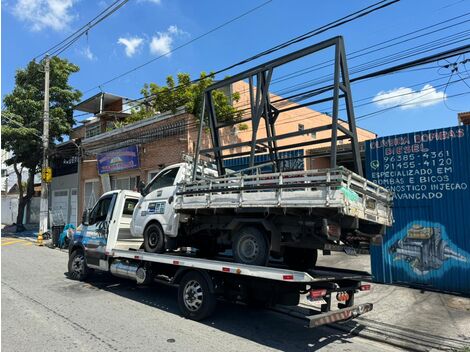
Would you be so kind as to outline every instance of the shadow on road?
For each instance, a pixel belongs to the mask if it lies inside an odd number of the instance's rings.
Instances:
[[[218,301],[217,309],[212,316],[200,323],[227,333],[250,340],[264,346],[285,351],[310,350],[316,350],[332,343],[337,347],[341,344],[345,348],[352,343],[351,339],[364,327],[357,323],[350,325],[349,332],[340,331],[327,326],[311,329],[307,328],[302,320],[267,310],[254,309],[241,304]],[[95,273],[85,282],[78,282],[73,288],[77,295],[84,294],[89,290],[102,290],[153,307],[156,315],[160,311],[168,312],[179,316],[179,310],[177,306],[176,288],[156,283],[145,286],[138,286],[132,281],[114,277],[106,273]]]

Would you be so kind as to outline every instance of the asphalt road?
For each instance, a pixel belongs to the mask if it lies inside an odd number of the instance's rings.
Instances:
[[[368,340],[326,327],[307,329],[300,320],[269,311],[252,310],[242,305],[219,302],[215,315],[203,322],[195,322],[180,317],[177,306],[175,288],[157,284],[145,287],[137,287],[133,282],[116,278],[106,274],[95,274],[85,283],[69,280],[66,275],[67,253],[34,245],[30,242],[2,237],[1,336],[2,351],[196,351],[268,351],[272,350],[293,351],[396,351],[391,346]]]

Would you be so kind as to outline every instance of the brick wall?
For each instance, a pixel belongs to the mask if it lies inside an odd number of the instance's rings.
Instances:
[[[184,129],[179,134],[166,137],[162,136],[157,140],[147,143],[136,144],[139,146],[139,155],[140,167],[135,169],[125,170],[110,174],[111,177],[140,176],[140,179],[147,183],[149,173],[182,161],[183,154],[190,154],[191,137],[197,129],[194,125],[194,117],[189,114],[184,114],[176,117],[153,123],[131,131],[122,129],[121,133],[117,130],[112,131],[112,133],[105,133],[92,144],[83,143],[85,151],[92,149],[90,148],[105,147],[112,148],[116,141],[131,135],[142,135],[151,130],[156,130],[180,122],[184,125],[192,125]],[[100,179],[97,167],[96,155],[89,155],[84,157],[81,163],[79,206],[79,214],[82,214],[83,210],[84,184],[86,180],[96,179]],[[102,187],[100,193],[98,196],[102,194]]]

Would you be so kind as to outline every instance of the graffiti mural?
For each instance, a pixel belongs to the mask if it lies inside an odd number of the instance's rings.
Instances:
[[[432,270],[438,270],[443,268],[444,264],[447,260],[454,260],[464,262],[468,262],[467,257],[458,253],[458,249],[453,249],[454,245],[447,241],[442,237],[442,229],[440,225],[429,226],[425,226],[415,223],[405,230],[405,236],[392,244],[388,250],[394,260],[403,260],[408,263],[414,272],[419,275],[426,275]]]

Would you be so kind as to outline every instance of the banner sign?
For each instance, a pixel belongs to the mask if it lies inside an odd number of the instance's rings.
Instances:
[[[138,149],[135,145],[119,149],[108,152],[98,154],[97,160],[98,162],[98,171],[100,175],[110,173],[116,172],[124,170],[138,168],[139,166],[139,158]]]

